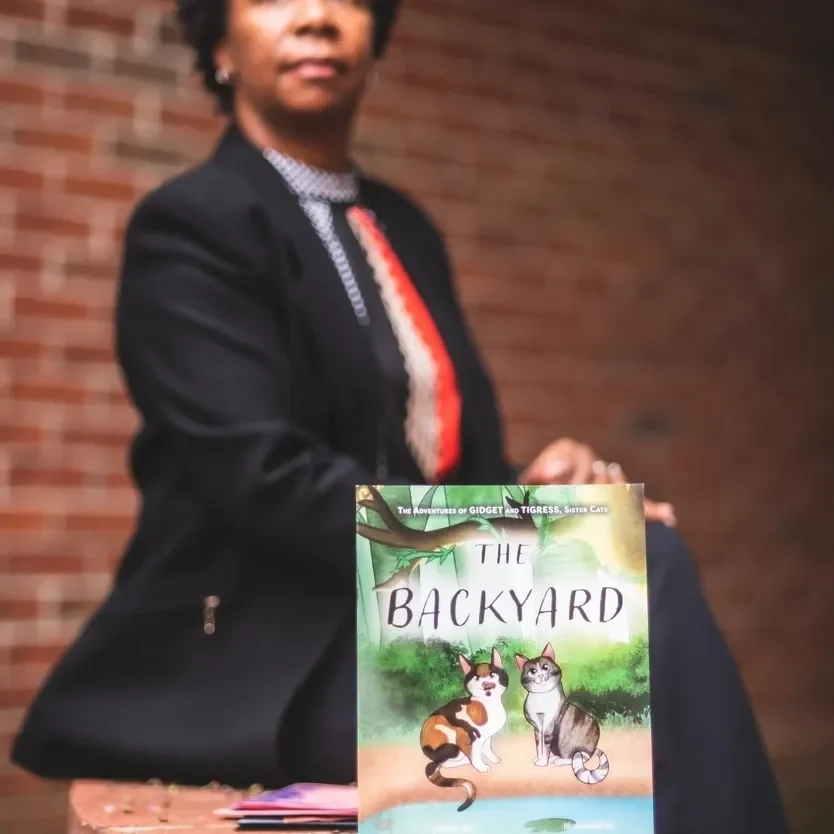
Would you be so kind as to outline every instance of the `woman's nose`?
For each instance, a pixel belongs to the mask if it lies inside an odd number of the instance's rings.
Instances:
[[[295,0],[294,7],[295,14],[293,20],[294,27],[296,35],[314,34],[320,36],[324,35],[331,38],[339,33],[335,23],[332,12],[333,5],[332,0]]]
[[[307,21],[328,19],[331,5],[330,0],[295,0],[298,19]]]

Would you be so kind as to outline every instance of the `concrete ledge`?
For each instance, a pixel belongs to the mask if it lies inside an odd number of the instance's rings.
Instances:
[[[225,834],[236,831],[236,821],[221,820],[214,813],[215,809],[226,807],[241,797],[241,793],[205,788],[169,788],[164,786],[124,783],[76,782],[71,785],[69,796],[68,834],[175,834]]]

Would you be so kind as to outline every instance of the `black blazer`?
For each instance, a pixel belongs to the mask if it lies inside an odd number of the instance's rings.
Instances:
[[[232,126],[207,161],[162,185],[141,201],[128,223],[116,314],[118,358],[142,423],[132,450],[132,470],[142,498],[138,523],[118,569],[113,591],[54,670],[31,707],[13,750],[14,761],[38,775],[58,778],[159,779],[199,784],[214,780],[234,786],[280,781],[273,750],[285,708],[336,632],[354,617],[354,485],[375,482],[381,442],[389,455],[390,481],[419,482],[419,474],[404,449],[403,430],[390,409],[369,341],[358,325],[334,267],[295,197],[263,155]],[[462,483],[504,483],[515,477],[503,456],[500,420],[492,387],[461,315],[443,242],[426,215],[400,193],[376,180],[362,179],[362,202],[375,212],[434,317],[457,369],[463,404],[463,456],[455,480]]]

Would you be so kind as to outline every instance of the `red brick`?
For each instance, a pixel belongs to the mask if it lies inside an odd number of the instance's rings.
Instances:
[[[84,472],[62,469],[44,469],[19,466],[12,467],[9,473],[9,484],[12,488],[19,487],[46,487],[51,486],[64,487],[83,486],[87,478]]]
[[[75,71],[85,71],[91,69],[93,62],[92,55],[89,49],[75,39],[50,41],[46,42],[38,39],[31,39],[27,36],[20,36],[13,43],[13,49],[12,53],[16,61],[22,64],[48,68]]]
[[[34,426],[28,425],[17,426],[0,424],[0,443],[4,444],[17,443],[37,443],[42,441],[44,434],[43,430]]]
[[[62,643],[55,645],[17,645],[12,647],[10,651],[10,662],[13,664],[42,664],[53,665],[60,657],[64,653],[65,647]],[[2,795],[2,786],[0,786],[0,795]]]
[[[88,400],[88,394],[83,388],[57,380],[46,380],[29,380],[12,382],[9,386],[9,396],[23,401],[38,402],[46,404],[53,403],[82,403]]]
[[[33,693],[27,689],[5,689],[0,686],[0,710],[9,709],[25,709],[31,702]],[[0,751],[4,745],[0,744]]]
[[[6,559],[6,570],[10,573],[24,573],[28,574],[37,573],[48,575],[52,574],[83,573],[85,566],[85,560],[83,555],[70,552],[62,552],[54,554],[47,553],[43,554],[33,553],[22,555],[9,555]]]
[[[41,21],[45,19],[46,13],[46,0],[4,0],[3,9],[3,14],[13,18],[18,18],[30,20]]]
[[[146,164],[170,167],[175,166],[180,167],[191,159],[190,153],[186,153],[182,148],[171,141],[161,142],[157,139],[138,138],[132,135],[126,135],[122,134],[113,141],[110,152],[121,162],[131,165],[140,164]]]
[[[48,92],[42,82],[3,73],[5,74],[0,74],[0,105],[25,105],[35,107],[41,107],[47,99]]]
[[[87,29],[97,32],[101,32],[128,37],[134,33],[135,23],[133,16],[126,14],[113,14],[97,8],[83,7],[72,3],[67,6],[65,14],[66,23],[70,28]]]
[[[66,529],[70,532],[122,532],[127,533],[133,529],[134,518],[132,513],[111,514],[85,513],[76,512],[66,518]]]
[[[23,148],[40,148],[60,152],[71,152],[83,154],[89,154],[93,152],[94,142],[92,135],[46,126],[34,127],[20,126],[14,132],[15,141]]]
[[[113,72],[116,77],[153,85],[157,87],[167,87],[176,84],[179,76],[176,67],[165,61],[160,59],[161,56],[143,57],[127,57],[123,54],[119,54],[113,61]]]
[[[36,620],[40,612],[40,603],[32,599],[4,599],[0,613],[0,623],[4,620]],[[10,529],[24,529],[18,518],[10,520],[14,526],[10,527],[8,515],[0,511],[0,529],[4,532]]]
[[[71,257],[65,262],[64,271],[68,278],[81,277],[87,279],[92,279],[110,282],[116,276],[118,269],[118,264],[109,260],[105,262],[93,261],[78,257]]]
[[[42,172],[29,169],[14,165],[0,163],[0,187],[11,190],[39,190],[43,187],[44,179]]]
[[[114,349],[112,345],[71,345],[66,347],[63,352],[63,356],[66,361],[70,363],[113,363],[115,360]]]
[[[99,446],[108,446],[119,449],[123,449],[130,438],[131,434],[128,427],[121,431],[109,430],[98,428],[94,430],[76,429],[70,429],[64,432],[63,436],[66,443],[81,443]]]
[[[42,259],[39,253],[28,248],[23,249],[9,248],[5,248],[0,245],[0,270],[10,273],[15,272],[21,272],[36,273],[41,270],[43,263]]]
[[[56,296],[34,295],[25,295],[21,293],[15,297],[15,314],[20,317],[32,316],[61,319],[68,318],[87,318],[90,312],[89,305],[80,300],[70,299],[64,299]]]
[[[106,481],[107,486],[118,488],[134,488],[135,485],[132,477],[126,472],[119,472],[115,473],[107,474]],[[130,436],[131,441],[133,437],[133,433],[132,432]]]
[[[161,116],[163,128],[170,128],[176,130],[183,128],[207,133],[216,134],[221,125],[220,121],[212,112],[210,104],[206,102],[202,107],[192,107],[180,102],[170,104],[164,104],[161,111]]]
[[[15,217],[15,230],[23,234],[32,233],[39,233],[59,237],[86,238],[90,235],[90,226],[87,220],[74,218],[65,214],[59,215],[42,208],[37,210],[19,210]],[[79,214],[83,217],[83,211]]]
[[[134,202],[139,195],[131,176],[114,174],[100,175],[89,173],[72,172],[66,176],[63,185],[64,192],[70,196],[79,196],[110,201],[125,202]]]
[[[114,92],[102,85],[79,85],[66,90],[64,98],[64,105],[67,110],[74,113],[78,111],[99,115],[130,119],[134,114],[134,100],[132,96],[118,91]]]
[[[0,337],[0,358],[6,359],[13,358],[26,358],[30,359],[40,357],[44,352],[44,346],[38,342],[31,342],[14,339],[7,339]]]

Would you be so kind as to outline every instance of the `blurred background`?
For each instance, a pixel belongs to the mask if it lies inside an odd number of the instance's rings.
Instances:
[[[654,498],[672,501],[701,568],[706,590],[750,690],[797,834],[832,831],[834,716],[834,534],[828,500],[834,473],[834,406],[831,383],[834,246],[834,6],[830,0],[581,0],[406,0],[402,21],[359,124],[359,162],[418,197],[448,234],[464,306],[499,389],[512,457],[523,460],[556,435],[577,436],[623,466]],[[40,783],[8,763],[8,745],[34,689],[107,589],[137,507],[125,464],[135,419],[113,360],[111,315],[124,221],[143,192],[207,154],[219,129],[170,22],[171,0],[0,0],[0,537],[0,833],[53,834],[65,831],[66,786]]]

